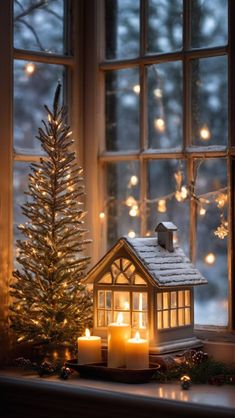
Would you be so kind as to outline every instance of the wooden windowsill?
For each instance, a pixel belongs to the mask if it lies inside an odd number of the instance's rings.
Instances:
[[[207,385],[193,385],[188,391],[182,390],[179,383],[166,384],[152,383],[134,385],[111,382],[88,380],[79,378],[76,373],[66,381],[61,380],[56,377],[40,378],[34,374],[17,370],[1,370],[0,375],[0,391],[3,402],[0,409],[6,413],[0,416],[10,418],[20,418],[31,416],[35,418],[40,417],[60,418],[65,416],[70,418],[74,417],[113,418],[124,416],[139,418],[154,416],[167,418],[200,417],[235,417],[235,405],[234,386],[225,385],[220,387]]]

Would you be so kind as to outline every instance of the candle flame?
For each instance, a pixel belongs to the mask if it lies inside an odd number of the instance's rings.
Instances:
[[[123,322],[123,316],[122,312],[120,312],[117,317],[117,322],[118,324],[122,324]]]
[[[137,331],[135,335],[135,338],[138,342],[140,339],[140,333]]]
[[[90,331],[87,327],[85,330],[85,336],[88,338],[90,338]]]

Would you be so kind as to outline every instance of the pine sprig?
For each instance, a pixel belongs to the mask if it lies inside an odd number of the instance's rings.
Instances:
[[[92,302],[91,295],[81,282],[90,259],[85,253],[86,246],[91,241],[85,238],[87,230],[84,226],[84,217],[86,213],[83,209],[82,199],[84,192],[82,169],[77,163],[75,154],[71,149],[72,142],[70,128],[66,122],[66,108],[59,106],[61,86],[59,83],[55,93],[52,111],[45,105],[48,117],[47,122],[43,121],[37,137],[46,155],[40,162],[32,163],[28,181],[28,189],[25,193],[28,200],[22,207],[22,212],[28,221],[18,226],[25,239],[17,240],[17,260],[19,267],[13,273],[13,280],[11,284],[11,292],[14,302],[10,307],[12,328],[19,342],[28,341],[37,343],[42,341],[59,342],[74,342],[83,329],[91,323],[92,311]]]

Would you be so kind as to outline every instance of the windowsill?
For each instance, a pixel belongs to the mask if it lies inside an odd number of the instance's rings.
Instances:
[[[52,417],[73,416],[80,416],[104,418],[112,416],[112,418],[119,417],[128,413],[128,417],[142,418],[153,415],[159,418],[185,417],[189,418],[202,416],[213,417],[232,417],[235,413],[235,407],[234,386],[225,385],[220,387],[207,385],[193,385],[188,391],[182,390],[179,383],[166,384],[152,383],[134,385],[111,382],[87,380],[78,378],[76,373],[66,381],[60,380],[56,377],[40,378],[31,373],[12,370],[5,370],[0,372],[0,391],[3,396],[4,405],[1,405],[1,410],[6,412],[8,418],[15,417],[19,418],[29,416],[31,412],[35,418],[48,416]]]

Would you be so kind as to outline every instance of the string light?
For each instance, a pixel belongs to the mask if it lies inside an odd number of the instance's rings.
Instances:
[[[138,205],[133,205],[129,212],[129,215],[133,217],[134,217],[138,216],[139,212],[139,210]]]
[[[154,125],[155,129],[161,132],[164,132],[165,130],[165,121],[161,118],[156,118],[154,121]]]
[[[129,230],[128,235],[129,238],[135,238],[136,236],[136,235],[135,231],[131,230]]]
[[[134,85],[133,88],[134,93],[139,94],[140,92],[140,85],[136,84],[138,85]]]
[[[153,90],[154,96],[158,98],[162,98],[162,94],[163,96],[162,91],[160,88],[157,88]]]
[[[216,231],[214,231],[214,235],[218,237],[219,239],[223,239],[227,236],[229,231],[228,230],[228,222],[223,219],[222,218],[221,225],[217,227]]]
[[[105,217],[105,213],[104,212],[100,212],[99,215],[99,217],[102,221]]]
[[[206,212],[206,210],[202,205],[199,210],[200,217],[201,216],[205,216]]]
[[[200,136],[202,140],[206,141],[210,140],[211,136],[210,130],[209,129],[207,125],[204,125],[200,130]]]
[[[30,76],[36,71],[36,66],[35,64],[30,62],[31,63],[27,63],[24,68],[25,73]]]
[[[166,206],[166,200],[164,199],[160,199],[158,202],[157,209],[159,213],[165,213],[167,209]]]
[[[129,196],[126,200],[125,202],[126,206],[130,207],[137,204],[136,200],[133,196]]]
[[[138,184],[139,180],[137,176],[136,175],[132,175],[130,179],[130,185],[132,186],[136,186]]]
[[[213,265],[215,263],[216,259],[216,257],[214,253],[211,252],[207,254],[204,259],[205,263],[209,265]]]
[[[215,200],[216,204],[217,202],[217,207],[221,209],[222,208],[226,205],[227,201],[227,195],[222,193],[221,192]]]

